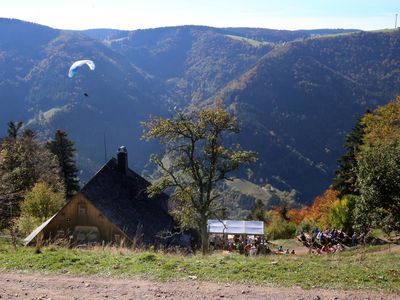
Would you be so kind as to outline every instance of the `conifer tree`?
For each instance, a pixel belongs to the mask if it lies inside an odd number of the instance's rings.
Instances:
[[[336,171],[336,175],[333,181],[333,188],[339,192],[339,196],[347,195],[349,194],[360,195],[356,188],[357,178],[357,155],[360,151],[360,147],[363,143],[363,138],[364,134],[365,126],[362,121],[362,117],[358,119],[358,120],[355,126],[351,132],[346,136],[346,140],[344,146],[346,149],[346,153],[338,159],[339,166]]]
[[[62,191],[64,188],[60,181],[58,164],[57,159],[45,146],[38,141],[33,131],[26,135],[13,135],[2,140],[0,147],[0,195],[4,195],[16,193],[23,193],[32,188],[36,182],[41,181],[45,183],[55,191]]]
[[[67,133],[60,130],[57,130],[55,134],[54,140],[48,142],[47,146],[50,151],[57,156],[60,165],[61,171],[61,175],[64,181],[66,193],[66,196],[69,197],[79,190],[79,181],[77,177],[77,170],[74,157],[75,153],[74,143],[69,139]]]
[[[261,199],[257,199],[255,203],[254,207],[251,211],[247,218],[249,220],[255,220],[262,221],[266,221],[265,213],[266,211],[265,206],[262,200]]]
[[[18,137],[20,129],[22,128],[23,124],[23,122],[15,122],[11,121],[6,125],[8,126],[7,131],[8,137],[14,139],[15,139]]]
[[[0,229],[9,226],[11,219],[19,215],[19,206],[24,194],[34,186],[38,182],[42,182],[55,192],[64,193],[64,185],[60,177],[60,170],[58,161],[56,156],[52,153],[37,139],[34,131],[28,129],[21,133],[20,130],[23,124],[10,122],[8,136],[0,140]]]

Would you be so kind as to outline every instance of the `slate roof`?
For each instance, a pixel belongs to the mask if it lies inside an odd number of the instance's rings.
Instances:
[[[133,239],[137,228],[141,227],[141,242],[148,243],[152,243],[159,232],[173,229],[173,219],[168,213],[168,195],[163,193],[152,199],[147,196],[146,189],[150,183],[129,168],[125,174],[118,169],[118,164],[117,159],[112,158],[100,169],[82,189],[81,193],[106,217],[123,231],[125,232],[130,239]]]
[[[40,225],[31,232],[24,240],[24,244],[27,245],[44,229],[57,214],[55,214]]]

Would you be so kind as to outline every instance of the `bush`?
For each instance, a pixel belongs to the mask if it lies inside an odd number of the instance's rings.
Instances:
[[[295,224],[289,222],[280,217],[275,217],[272,221],[267,228],[266,232],[267,238],[271,240],[280,239],[287,239],[292,238],[294,237],[296,232],[296,228]]]
[[[24,237],[28,236],[30,233],[42,223],[39,219],[29,215],[23,214],[22,214],[18,220],[18,226],[21,236]]]
[[[332,227],[339,228],[344,230],[349,233],[353,230],[353,225],[354,221],[353,212],[357,196],[353,195],[347,195],[340,199],[336,199],[331,208],[329,214],[329,222]]]
[[[21,205],[21,214],[28,215],[38,219],[43,222],[44,221],[56,213],[61,207],[63,205],[64,199],[63,193],[57,193],[52,191],[46,184],[40,182],[35,184],[33,188],[27,193],[24,200]]]
[[[309,220],[302,220],[300,224],[298,226],[296,232],[297,235],[301,234],[303,232],[311,232],[312,228],[316,225],[315,224],[313,221]]]
[[[379,143],[377,140],[376,144],[366,145],[363,149],[358,160],[358,184],[360,195],[356,202],[354,212],[355,225],[362,231],[367,231],[372,227],[378,227],[384,230],[387,234],[393,231],[400,234],[400,216],[399,212],[400,202],[400,139],[385,143]],[[400,96],[399,99],[399,106],[400,104]]]
[[[21,205],[21,215],[18,221],[18,224],[21,234],[26,235],[30,233],[34,229],[57,212],[60,209],[64,202],[64,195],[62,192],[60,193],[53,192],[45,183],[40,182],[36,183],[32,189],[26,193],[25,198]]]

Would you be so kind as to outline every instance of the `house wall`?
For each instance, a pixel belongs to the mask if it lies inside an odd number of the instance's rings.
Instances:
[[[51,240],[60,237],[68,238],[73,237],[72,240],[77,243],[90,242],[103,242],[107,243],[114,242],[119,243],[121,238],[126,237],[122,231],[105,217],[97,208],[80,193],[78,193],[67,203],[51,221],[42,231],[45,240]]]

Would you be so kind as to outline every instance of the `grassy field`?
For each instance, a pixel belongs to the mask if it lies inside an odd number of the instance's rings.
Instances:
[[[265,45],[269,45],[273,46],[273,43],[267,42],[263,42],[248,38],[239,36],[231,35],[224,35],[232,39],[241,41],[242,42],[246,43],[254,47],[259,47]]]
[[[207,257],[172,255],[146,251],[131,251],[126,249],[108,248],[97,248],[90,250],[69,249],[53,247],[44,247],[41,254],[35,254],[32,248],[19,247],[15,251],[10,242],[0,238],[0,271],[11,272],[15,271],[60,274],[87,275],[128,278],[132,277],[156,280],[163,280],[176,279],[189,280],[193,279],[217,282],[266,284],[281,286],[300,286],[304,288],[320,287],[325,288],[356,289],[365,289],[391,291],[400,292],[400,253],[384,251],[388,246],[371,247],[324,256],[290,255],[272,255],[264,257],[249,258],[233,254],[224,255],[216,254]]]

